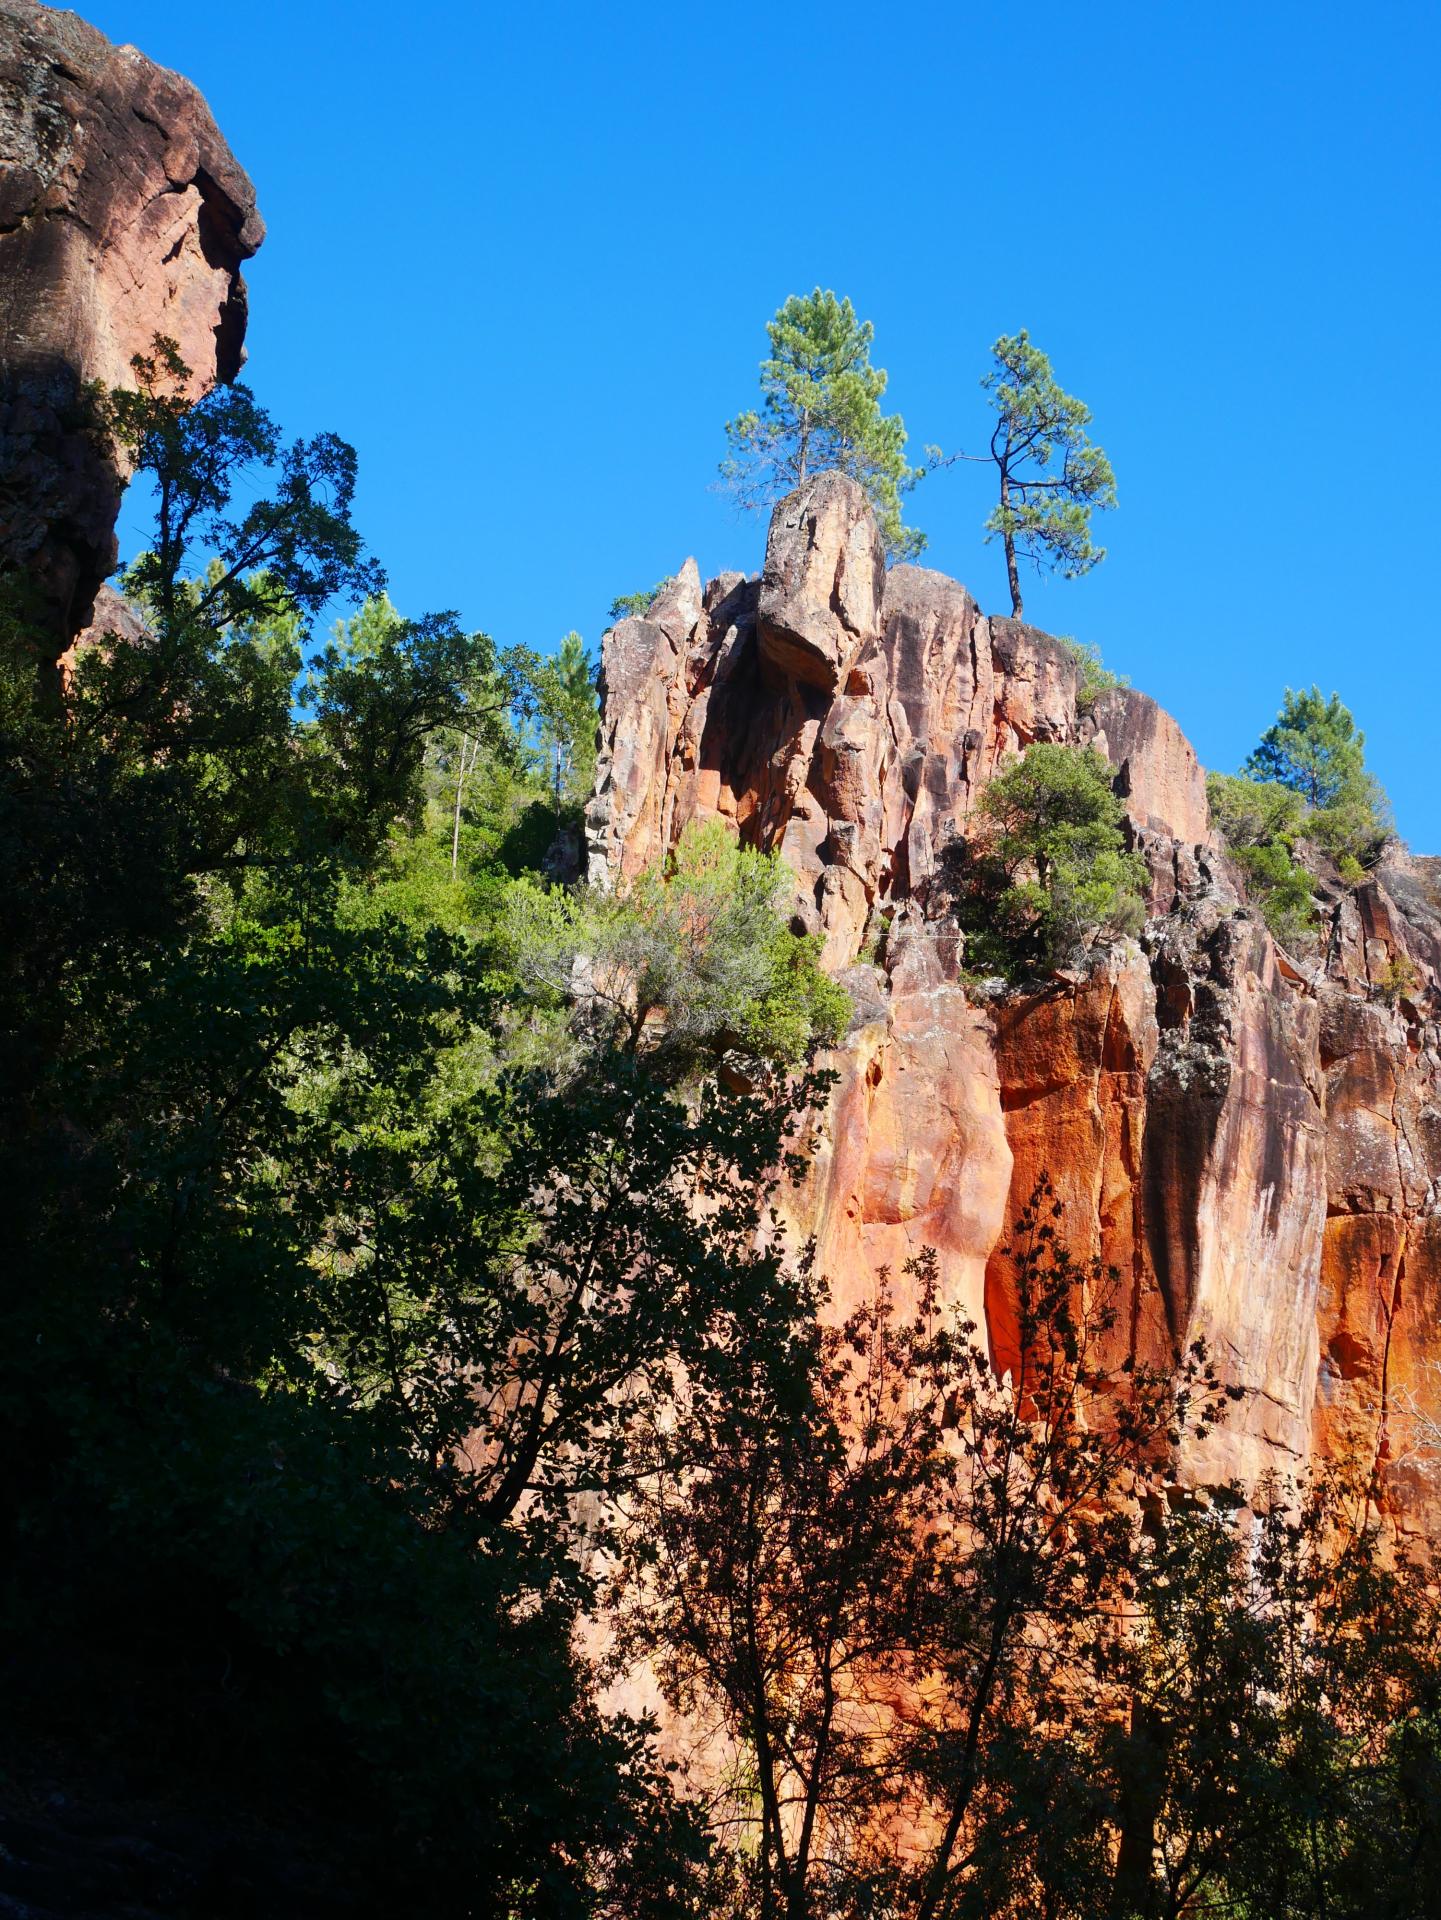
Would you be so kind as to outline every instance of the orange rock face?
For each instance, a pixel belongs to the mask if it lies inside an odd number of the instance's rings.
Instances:
[[[984,1325],[998,1367],[1014,1358],[1008,1229],[1043,1170],[1062,1196],[1072,1248],[1118,1269],[1117,1349],[1159,1363],[1203,1337],[1226,1378],[1247,1390],[1227,1425],[1182,1463],[1193,1477],[1258,1480],[1346,1450],[1381,1466],[1383,1494],[1407,1523],[1441,1532],[1441,1491],[1419,1433],[1441,1404],[1441,1040],[1432,997],[1441,960],[1441,878],[1434,863],[1397,856],[1366,888],[1336,900],[1323,957],[1305,963],[1278,951],[1210,834],[1203,773],[1179,726],[1143,693],[1116,689],[1078,713],[1076,665],[1065,645],[1032,628],[983,615],[962,586],[924,568],[883,569],[874,523],[859,487],[832,473],[777,507],[760,581],[727,575],[703,588],[690,561],[643,619],[623,621],[604,641],[602,747],[588,823],[591,878],[620,886],[673,845],[689,821],[719,815],[749,841],[781,852],[796,877],[795,923],[823,937],[825,960],[854,987],[854,1027],[832,1060],[840,1078],[796,1212],[843,1307],[925,1244],[937,1249],[946,1293]],[[936,884],[940,858],[997,771],[1035,739],[1093,745],[1109,762],[1152,881],[1146,931],[1030,994],[967,993],[960,939]],[[879,962],[854,964],[884,928]]]
[[[1325,978],[1318,984],[1320,1061],[1325,1091],[1327,1200],[1319,1299],[1320,1366],[1315,1411],[1317,1444],[1329,1453],[1376,1461],[1402,1515],[1434,1536],[1441,1531],[1441,1486],[1436,1431],[1441,1414],[1441,1041],[1432,1014],[1438,931],[1433,862],[1396,862],[1339,909],[1335,919]]]
[[[240,267],[264,238],[253,191],[193,86],[128,47],[115,47],[74,15],[26,0],[0,0],[0,568],[21,567],[44,596],[45,610],[62,645],[86,625],[97,588],[113,565],[120,478],[88,425],[80,397],[86,382],[112,387],[131,380],[131,355],[149,350],[157,334],[175,340],[199,391],[236,375],[242,360],[247,305]]]
[[[837,1089],[797,1211],[799,1225],[816,1236],[819,1267],[831,1279],[837,1312],[847,1313],[869,1293],[876,1272],[888,1268],[894,1286],[904,1287],[904,1264],[925,1246],[936,1250],[942,1295],[979,1325],[984,1320],[986,1264],[1004,1223],[1014,1157],[1007,1136],[996,1057],[985,1015],[970,1004],[955,977],[959,950],[954,936],[920,927],[906,934],[891,958],[888,993],[862,1017],[830,1063],[840,1073]]]

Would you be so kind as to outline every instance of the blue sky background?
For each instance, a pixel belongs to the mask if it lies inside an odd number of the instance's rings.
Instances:
[[[1433,3],[941,5],[582,5],[290,0],[201,9],[191,0],[89,0],[86,18],[196,80],[257,187],[271,235],[252,269],[251,384],[288,430],[338,429],[360,450],[360,517],[404,612],[450,607],[502,639],[549,647],[572,625],[597,642],[611,597],[649,585],[694,552],[704,572],[759,565],[764,534],[711,489],[726,419],[752,402],[766,319],[790,292],[832,286],[868,317],[913,445],[975,445],[987,430],[979,380],[995,335],[1027,325],[1067,387],[1087,400],[1118,475],[1121,507],[1100,524],[1111,557],[1086,581],[1030,586],[1027,616],[1085,639],[1178,716],[1207,765],[1235,767],[1274,712],[1284,685],[1317,682],[1350,702],[1412,846],[1441,852],[1441,589],[1440,142],[1436,98],[1441,12]],[[989,611],[1006,607],[1001,554],[980,544],[989,476],[978,466],[927,480],[910,504],[934,565],[964,580]]]

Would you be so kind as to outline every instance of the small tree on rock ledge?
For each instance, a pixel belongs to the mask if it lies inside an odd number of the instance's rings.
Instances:
[[[1015,980],[1064,962],[1104,932],[1135,933],[1143,923],[1147,870],[1140,856],[1125,850],[1124,809],[1111,788],[1111,769],[1095,750],[1039,741],[986,788],[975,831],[948,854],[946,863],[971,961]]]

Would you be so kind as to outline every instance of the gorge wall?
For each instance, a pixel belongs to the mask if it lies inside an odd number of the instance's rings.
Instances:
[[[1182,1463],[1192,1477],[1258,1479],[1343,1453],[1378,1463],[1384,1496],[1402,1523],[1441,1531],[1441,1484],[1421,1432],[1441,1403],[1441,883],[1436,864],[1396,853],[1360,888],[1331,890],[1320,952],[1306,960],[1279,950],[1210,830],[1203,772],[1178,725],[1142,692],[1116,689],[1079,710],[1077,665],[1065,645],[1031,627],[982,614],[963,586],[915,565],[886,571],[872,514],[856,483],[825,473],[777,506],[759,581],[727,574],[704,585],[689,560],[643,616],[622,621],[603,643],[601,755],[586,827],[591,880],[622,887],[697,820],[719,815],[751,843],[780,852],[796,877],[795,924],[815,933],[855,999],[851,1031],[829,1061],[839,1078],[795,1212],[843,1306],[925,1244],[937,1249],[947,1292],[983,1326],[1001,1367],[1013,1347],[1008,1230],[1043,1169],[1056,1183],[1072,1247],[1120,1269],[1119,1341],[1137,1358],[1161,1363],[1198,1337],[1245,1395],[1224,1429]],[[945,903],[944,856],[996,772],[1034,740],[1092,744],[1108,761],[1151,880],[1147,928],[1025,994],[965,985],[963,942]],[[1389,987],[1393,961],[1410,960],[1420,984],[1398,997]]]
[[[235,376],[242,362],[247,302],[240,264],[256,252],[264,233],[253,191],[194,86],[128,47],[115,47],[75,15],[23,0],[0,0],[0,572],[21,568],[43,604],[35,610],[63,646],[89,622],[97,591],[115,563],[115,524],[123,481],[84,404],[85,383],[128,384],[133,354],[149,351],[157,334],[175,341],[191,373],[193,394]]]

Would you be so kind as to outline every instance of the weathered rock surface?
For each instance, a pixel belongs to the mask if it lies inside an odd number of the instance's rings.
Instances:
[[[776,676],[832,692],[840,685],[861,646],[875,629],[885,577],[884,560],[877,548],[867,503],[854,484],[838,473],[828,473],[789,496],[772,517],[758,608],[759,654]]]
[[[1204,1337],[1226,1377],[1247,1391],[1225,1428],[1183,1462],[1193,1476],[1259,1478],[1346,1451],[1382,1468],[1381,1491],[1403,1521],[1441,1534],[1441,1473],[1422,1433],[1441,1403],[1441,863],[1397,856],[1357,892],[1337,894],[1322,955],[1303,961],[1278,950],[1210,835],[1203,771],[1178,725],[1144,694],[1120,688],[1078,713],[1076,664],[1064,644],[1014,621],[986,617],[958,583],[912,565],[884,572],[874,523],[855,483],[827,474],[778,506],[759,583],[729,574],[703,588],[690,561],[643,620],[623,621],[604,641],[602,744],[588,828],[591,877],[623,886],[700,818],[721,816],[749,841],[781,851],[796,877],[795,923],[822,935],[826,961],[858,987],[856,1023],[832,1061],[841,1076],[797,1211],[843,1306],[926,1244],[937,1249],[946,1293],[984,1323],[998,1366],[1015,1348],[1009,1229],[1043,1170],[1059,1189],[1074,1249],[1119,1269],[1118,1348],[1157,1363]],[[997,771],[1035,739],[1090,744],[1108,760],[1152,879],[1147,930],[1031,994],[976,997],[963,986],[961,945],[939,884],[943,856]]]
[[[957,937],[946,929],[916,926],[893,944],[888,992],[869,1008],[857,992],[858,1022],[832,1061],[841,1077],[798,1204],[799,1223],[816,1236],[819,1268],[833,1279],[835,1306],[842,1314],[860,1303],[881,1268],[900,1286],[906,1261],[927,1246],[937,1253],[943,1296],[980,1325],[984,1317],[986,1263],[1004,1224],[1012,1169],[997,1063],[985,1014],[970,1004],[956,977],[959,955]]]
[[[175,340],[198,392],[235,376],[242,361],[247,299],[239,268],[264,238],[253,190],[193,86],[128,47],[115,47],[75,15],[22,0],[0,0],[0,570],[23,568],[42,595],[42,612],[62,648],[88,621],[97,588],[115,562],[114,531],[121,481],[82,404],[85,382],[114,386],[131,379],[131,355],[150,349],[156,334]]]

